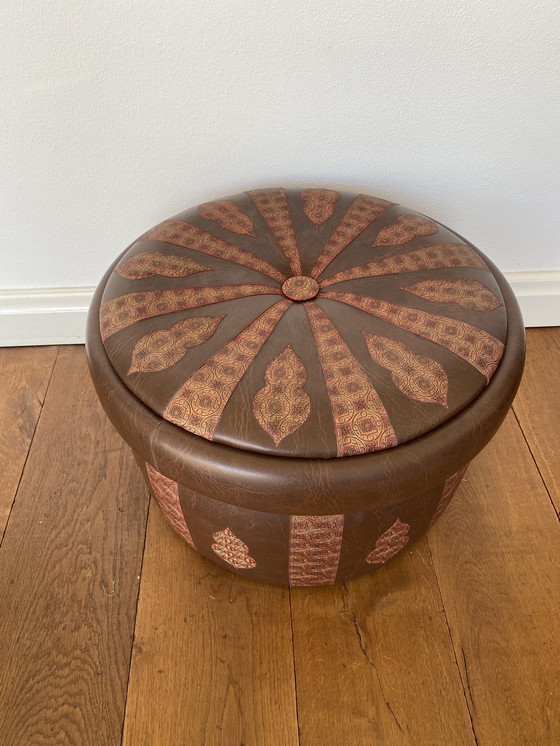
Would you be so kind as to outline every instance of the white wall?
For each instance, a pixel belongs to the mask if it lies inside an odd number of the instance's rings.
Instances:
[[[557,0],[373,0],[350,2],[343,0],[49,0],[4,0],[0,6],[0,92],[3,108],[0,148],[1,287],[14,289],[94,285],[114,256],[143,230],[190,205],[236,191],[267,185],[321,184],[378,194],[430,214],[467,236],[505,270],[540,270],[560,268],[560,118],[559,91],[560,7]]]

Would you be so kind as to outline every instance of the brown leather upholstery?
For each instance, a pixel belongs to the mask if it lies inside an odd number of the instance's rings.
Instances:
[[[422,521],[410,529],[411,540],[425,530],[445,491],[446,480],[463,468],[490,439],[502,421],[517,389],[524,361],[524,330],[517,303],[505,279],[493,264],[465,240],[435,221],[377,198],[319,190],[262,190],[199,206],[149,231],[119,257],[99,286],[89,315],[87,348],[93,380],[108,415],[139,458],[170,482],[163,491],[176,490],[181,512],[197,525],[193,505],[222,503],[236,510],[258,511],[266,534],[265,514],[284,514],[278,536],[287,536],[289,516],[333,517],[392,509],[420,495]],[[241,539],[207,526],[207,538],[196,542],[198,550],[217,532],[210,554],[216,561]],[[408,540],[409,522],[396,518],[375,553]],[[250,567],[225,566],[276,582],[291,582],[285,566],[275,574],[268,559],[264,575]],[[363,558],[343,576],[368,571]],[[348,515],[343,527],[346,537],[351,522]]]

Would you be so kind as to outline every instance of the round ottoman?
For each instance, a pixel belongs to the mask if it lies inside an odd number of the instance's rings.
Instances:
[[[146,480],[169,522],[189,545],[218,564],[251,578],[296,586],[328,585],[370,572],[408,548],[437,520],[455,491],[470,460],[483,448],[503,421],[518,386],[524,362],[524,328],[516,300],[499,270],[466,240],[434,220],[380,198],[325,189],[293,190],[274,188],[253,191],[200,205],[164,222],[144,234],[117,259],[98,287],[88,320],[87,349],[92,378],[107,415],[134,452]]]

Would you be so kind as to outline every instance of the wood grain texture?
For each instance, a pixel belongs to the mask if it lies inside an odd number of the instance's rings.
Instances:
[[[455,498],[428,537],[476,734],[480,746],[528,746],[558,744],[560,735],[560,617],[559,613],[560,579],[560,525],[513,414],[510,413],[498,434],[471,466]]]
[[[0,746],[118,746],[121,742],[139,576],[142,580],[123,741],[128,746],[292,746],[386,744],[509,746],[556,746],[560,729],[560,525],[544,485],[558,506],[558,472],[560,329],[529,329],[527,370],[512,413],[486,450],[474,462],[449,507],[428,536],[394,562],[343,587],[288,590],[252,582],[226,572],[193,552],[168,526],[154,501],[151,508],[144,566],[140,569],[149,497],[133,458],[107,421],[90,386],[82,348],[61,347],[49,385],[57,348],[0,349],[0,530],[10,515],[0,554]],[[289,594],[296,656],[293,661]]]
[[[152,501],[147,535],[124,732],[124,744],[132,746],[291,746],[298,743],[288,589],[254,582],[228,572],[200,556],[175,534],[166,522],[156,503]]]
[[[475,744],[470,719],[427,545],[424,539],[401,557],[370,575],[331,588],[291,590],[301,746],[350,743],[356,746],[415,744]]]
[[[31,347],[27,348],[0,348],[0,463],[2,467],[2,477],[0,481],[0,540],[3,535],[19,482],[41,411],[57,353],[57,347]]]
[[[99,406],[88,375],[83,347],[61,347],[0,554],[0,740],[3,746],[55,745],[60,746],[111,746],[120,742],[148,500],[147,492],[130,451],[121,442]]]
[[[560,429],[560,327],[531,329],[527,330],[527,357],[524,375],[513,408],[549,493],[558,513],[560,514],[560,459],[559,455]]]

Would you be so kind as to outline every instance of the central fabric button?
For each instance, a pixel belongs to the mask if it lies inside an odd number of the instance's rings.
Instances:
[[[310,300],[314,298],[318,294],[320,287],[316,280],[308,276],[292,276],[285,281],[282,285],[282,291],[285,296],[291,300],[300,302]]]

